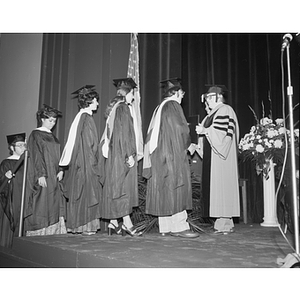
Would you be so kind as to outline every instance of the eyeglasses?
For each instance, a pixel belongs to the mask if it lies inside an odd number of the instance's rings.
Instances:
[[[21,148],[25,148],[26,147],[26,143],[22,143],[24,144],[16,144],[15,147]]]
[[[211,94],[213,95],[208,95],[204,98],[207,100],[209,100],[213,99],[214,96],[215,98],[216,94]]]

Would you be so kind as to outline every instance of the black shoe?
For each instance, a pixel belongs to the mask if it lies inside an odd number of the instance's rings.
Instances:
[[[234,229],[231,229],[227,230],[216,230],[215,229],[214,234],[221,234],[226,235],[230,233],[233,233],[234,231]]]
[[[195,232],[193,232],[190,230],[184,230],[186,231],[178,232],[174,232],[176,233],[172,232],[169,234],[172,236],[178,237],[189,238],[195,238],[199,237],[199,234]]]

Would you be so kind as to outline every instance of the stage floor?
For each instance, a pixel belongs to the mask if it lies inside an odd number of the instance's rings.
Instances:
[[[293,251],[284,238],[278,228],[263,227],[258,224],[236,224],[234,233],[226,235],[221,235],[210,233],[201,233],[200,237],[193,239],[162,236],[158,233],[147,233],[141,237],[120,236],[116,235],[108,236],[106,232],[99,232],[93,236],[87,236],[68,234],[64,235],[16,238],[12,250],[0,248],[0,267],[23,267],[28,268],[39,267],[62,268],[170,268],[278,268],[277,259],[284,258]],[[294,239],[292,234],[288,233],[287,236],[292,245]]]

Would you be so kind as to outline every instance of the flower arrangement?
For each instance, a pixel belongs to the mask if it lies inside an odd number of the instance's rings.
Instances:
[[[285,153],[285,149],[289,147],[290,143],[290,130],[286,129],[284,119],[277,119],[273,121],[271,116],[263,118],[259,120],[251,107],[249,106],[253,113],[257,123],[256,126],[252,126],[249,133],[248,133],[240,140],[239,149],[240,154],[243,159],[250,159],[256,162],[256,171],[258,175],[262,173],[267,179],[270,168],[270,160],[273,160],[274,163],[278,165],[282,165]],[[295,142],[299,143],[299,129],[295,129],[294,132],[295,138]]]

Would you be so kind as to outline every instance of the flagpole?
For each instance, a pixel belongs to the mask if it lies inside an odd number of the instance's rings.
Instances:
[[[28,154],[28,150],[25,150],[24,165],[23,181],[22,188],[21,206],[20,213],[19,230],[18,236],[21,237],[22,235],[23,227],[23,223],[24,207],[24,203],[26,187],[26,182],[27,168]]]
[[[143,143],[142,124],[140,108],[141,97],[140,94],[139,68],[139,59],[138,38],[138,34],[136,33],[131,33],[131,38],[129,58],[128,64],[127,77],[131,77],[135,82],[137,85],[134,96],[134,100],[133,105],[137,119],[138,131],[138,136],[137,147],[138,145],[137,153],[137,157],[138,161],[142,159],[143,157]]]

